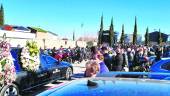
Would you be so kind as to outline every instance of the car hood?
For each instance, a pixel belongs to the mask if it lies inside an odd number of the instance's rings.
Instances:
[[[162,80],[141,79],[134,78],[108,78],[98,77],[91,80],[97,83],[97,86],[89,87],[87,84],[88,79],[82,79],[74,81],[61,87],[50,90],[44,92],[38,95],[39,96],[170,96],[170,91],[169,93],[170,88],[169,83],[170,85],[170,81]],[[49,93],[47,92],[49,91]]]

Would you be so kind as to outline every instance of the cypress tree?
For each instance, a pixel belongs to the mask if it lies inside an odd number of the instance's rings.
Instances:
[[[110,40],[109,44],[112,48],[114,41],[113,43],[114,37],[114,31],[113,22],[113,18],[112,16],[110,28],[109,33],[110,31],[109,38]]]
[[[103,15],[102,13],[101,20],[100,29],[98,33],[98,45],[102,43],[101,41],[102,37],[103,27]]]
[[[158,40],[158,44],[161,45],[162,43],[162,35],[160,30],[159,28]]]
[[[73,41],[75,41],[75,31],[73,31]]]
[[[0,12],[0,26],[3,26],[4,24],[4,10],[3,5],[1,5]]]
[[[149,28],[147,27],[145,35],[145,46],[148,46],[149,42],[149,35],[148,31],[149,33]]]
[[[134,27],[133,40],[133,41],[134,46],[137,42],[137,18],[135,16],[135,23]]]
[[[124,30],[124,23],[122,26],[122,31],[120,41],[121,44],[124,44],[124,37],[125,39]]]

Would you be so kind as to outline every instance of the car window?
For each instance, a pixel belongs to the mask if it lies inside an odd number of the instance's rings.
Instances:
[[[46,57],[47,63],[53,63],[57,62],[53,57],[49,56]]]
[[[161,68],[166,70],[170,70],[170,62],[168,62],[164,64],[161,66]]]

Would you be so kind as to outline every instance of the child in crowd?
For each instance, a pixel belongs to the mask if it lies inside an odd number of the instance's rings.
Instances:
[[[87,62],[86,65],[85,77],[95,77],[96,75],[99,71],[99,67],[100,67],[98,63],[94,60],[91,60]]]

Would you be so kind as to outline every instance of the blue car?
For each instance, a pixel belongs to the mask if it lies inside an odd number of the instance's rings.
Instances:
[[[40,54],[40,64],[39,68],[36,72],[32,72],[27,70],[24,70],[21,66],[20,61],[19,63],[19,58],[18,54],[20,50],[18,49],[12,49],[11,52],[12,55],[15,60],[14,63],[16,71],[16,76],[17,76],[15,81],[14,81],[12,85],[0,85],[0,96],[19,96],[20,92],[23,96],[25,95],[21,93],[24,91],[29,90],[36,87],[47,84],[48,83],[52,82],[59,79],[63,79],[63,78],[67,80],[71,79],[71,77],[73,73],[73,67],[70,63],[66,62],[60,62],[58,61],[54,58],[48,55]]]
[[[69,83],[63,84],[60,86],[54,87],[37,95],[38,96],[170,96],[170,91],[169,93],[170,85],[169,87],[170,81],[162,80],[147,79],[129,78],[123,78],[105,77],[96,77],[94,78],[88,78],[76,80]]]
[[[161,60],[155,63],[150,67],[150,71],[153,72],[167,73],[170,73],[170,58],[162,58]],[[165,79],[170,80],[170,76],[161,76],[163,75],[156,76],[152,75],[154,76],[151,76],[151,78],[161,79]]]
[[[97,74],[97,77],[93,78],[89,78],[81,79],[64,84],[58,85],[37,95],[38,96],[85,96],[170,96],[170,94],[169,90],[170,86],[169,87],[170,82],[168,78],[170,77],[170,70],[167,69],[170,68],[170,59],[166,58],[163,58],[163,59],[157,62],[151,66],[151,71],[153,72],[108,72],[100,74]],[[157,80],[155,79],[159,79],[159,80]],[[160,79],[164,79],[162,80],[160,80]]]

